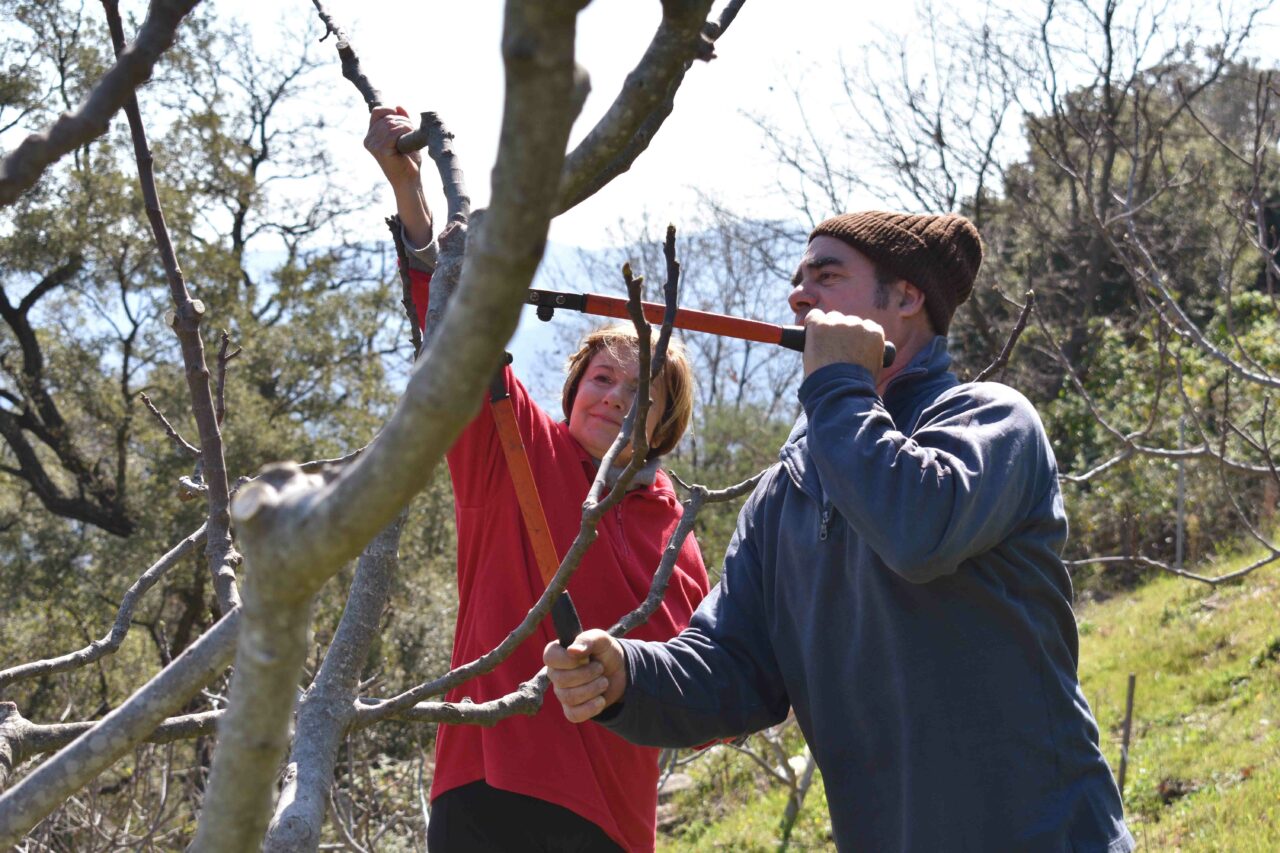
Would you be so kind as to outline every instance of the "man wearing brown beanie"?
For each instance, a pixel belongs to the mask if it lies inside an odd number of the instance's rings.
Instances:
[[[741,511],[720,581],[680,635],[664,643],[615,640],[602,631],[586,631],[566,651],[553,643],[543,652],[556,693],[571,720],[595,719],[635,743],[684,747],[757,730],[781,721],[793,709],[823,773],[835,844],[844,851],[1132,851],[1112,775],[1098,747],[1098,728],[1077,680],[1078,644],[1068,576],[1060,559],[1067,527],[1053,454],[1035,409],[1020,393],[998,383],[960,383],[949,370],[946,333],[956,309],[970,296],[983,252],[978,232],[965,217],[872,212],[836,216],[815,227],[792,282],[789,304],[806,328],[802,414],[780,456]],[[886,338],[898,348],[894,365],[880,368]]]

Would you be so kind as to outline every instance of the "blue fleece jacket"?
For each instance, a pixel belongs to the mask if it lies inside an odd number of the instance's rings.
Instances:
[[[814,372],[799,389],[804,411],[780,457],[743,508],[725,559],[724,576],[682,633],[667,643],[623,641],[629,674],[628,691],[603,724],[639,744],[685,747],[779,723],[792,707],[822,771],[837,846],[844,851],[1127,851],[1133,848],[1110,771],[1098,747],[1098,729],[1077,680],[1078,643],[1068,577],[1060,558],[1067,530],[1053,454],[1037,414],[1022,394],[997,383],[960,384],[950,372],[945,338],[937,337],[878,397],[869,372],[851,364],[830,365]]]

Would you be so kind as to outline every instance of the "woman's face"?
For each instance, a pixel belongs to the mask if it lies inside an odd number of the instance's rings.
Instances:
[[[638,361],[633,357],[618,358],[606,348],[601,348],[591,359],[580,380],[569,418],[569,431],[572,437],[595,458],[602,459],[616,438],[636,393],[638,384]],[[650,442],[665,407],[665,386],[660,382],[651,385],[652,401],[646,423],[646,437]],[[633,448],[629,445],[615,460],[616,464],[626,464],[631,458]]]

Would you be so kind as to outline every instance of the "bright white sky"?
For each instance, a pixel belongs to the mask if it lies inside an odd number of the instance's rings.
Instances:
[[[837,65],[841,57],[854,68],[883,34],[919,31],[928,0],[865,3],[854,0],[749,0],[719,44],[715,62],[694,64],[678,94],[673,114],[631,171],[552,224],[551,241],[556,244],[591,247],[609,244],[608,226],[646,214],[656,223],[686,221],[696,187],[709,192],[742,214],[782,217],[790,213],[776,189],[779,168],[764,146],[763,134],[745,114],[761,115],[784,127],[795,124],[794,87],[802,86],[809,118],[822,129],[825,106],[847,103]],[[485,205],[501,119],[503,78],[500,50],[502,0],[420,0],[394,3],[387,0],[326,0],[325,6],[347,32],[369,78],[389,102],[405,105],[411,114],[434,109],[456,135],[455,144],[474,204]],[[579,16],[578,60],[591,74],[593,91],[575,128],[574,144],[602,115],[648,43],[660,18],[659,0],[593,0]],[[365,119],[354,88],[340,77],[331,40],[320,47],[333,63],[333,90],[322,103],[333,126],[332,145],[340,163],[349,151],[352,181],[361,186],[379,185],[382,176],[360,147]],[[302,18],[316,18],[309,0],[210,0],[214,12],[251,22],[256,44],[266,47],[279,37],[281,23],[295,32]],[[1273,2],[1261,21],[1253,44],[1266,44],[1280,29],[1280,2]],[[983,16],[984,0],[938,1],[947,18],[960,13],[973,20]],[[1199,0],[1171,0],[1171,5],[1197,7],[1211,30],[1217,11]],[[443,201],[433,181],[426,181],[433,210],[443,210]],[[1150,15],[1149,3],[1124,3],[1121,18],[1142,7]],[[1256,0],[1223,0],[1228,10]],[[375,218],[371,236],[381,236],[380,218]],[[726,3],[717,0],[712,16]]]
[[[743,113],[782,114],[792,102],[789,81],[810,80],[833,100],[843,98],[834,64],[839,51],[853,57],[879,26],[899,30],[912,24],[913,2],[867,4],[834,0],[750,0],[719,44],[718,60],[694,65],[677,97],[675,111],[631,171],[553,224],[551,240],[563,244],[594,247],[608,242],[606,226],[649,212],[655,221],[680,223],[697,186],[733,202],[742,212],[782,214],[772,194],[777,168],[762,147],[762,135]],[[477,206],[486,202],[501,118],[503,81],[500,45],[501,0],[421,0],[411,3],[371,3],[366,0],[327,0],[326,7],[348,34],[368,76],[388,101],[404,105],[413,114],[434,109],[456,135],[455,147],[468,178],[468,190]],[[591,73],[592,92],[575,129],[574,144],[602,115],[648,43],[660,18],[659,0],[594,0],[579,17],[578,60]],[[214,0],[216,9],[255,23],[255,39],[264,38],[282,16],[294,20],[312,8],[307,0]],[[353,111],[352,168],[372,184],[381,176],[359,148],[360,111]],[[333,87],[354,89],[337,74],[336,54]],[[437,192],[430,199],[434,207],[444,206]]]

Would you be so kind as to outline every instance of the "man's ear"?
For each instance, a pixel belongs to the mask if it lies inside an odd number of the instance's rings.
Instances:
[[[923,291],[906,280],[901,282],[902,288],[899,299],[898,310],[900,315],[905,318],[917,315],[924,312],[925,298]]]

